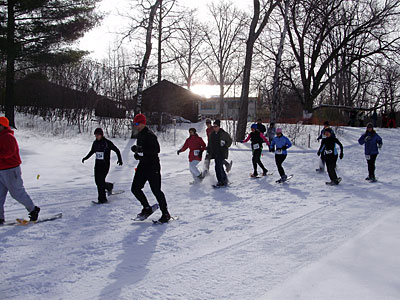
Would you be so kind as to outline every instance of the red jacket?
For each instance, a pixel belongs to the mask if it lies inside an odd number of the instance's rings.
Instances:
[[[202,138],[196,134],[186,139],[185,143],[181,149],[178,151],[183,152],[188,148],[190,149],[189,156],[189,162],[192,162],[193,160],[197,160],[201,161],[202,152],[206,149],[206,145]]]
[[[14,136],[14,132],[9,128],[4,128],[0,133],[0,170],[15,168],[21,164],[21,160],[19,154],[19,149],[18,144]]]

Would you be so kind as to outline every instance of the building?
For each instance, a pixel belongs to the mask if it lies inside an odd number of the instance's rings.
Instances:
[[[199,103],[199,113],[202,118],[211,118],[215,119],[220,117],[220,97],[210,97],[212,98],[205,99]],[[228,97],[224,99],[224,109],[223,118],[226,119],[236,120],[239,118],[240,102],[240,98],[234,97]],[[248,121],[252,121],[256,120],[257,116],[257,107],[258,97],[249,97],[248,110]]]
[[[179,86],[167,80],[162,80],[162,81],[148,88],[143,91],[141,111],[146,115],[154,117],[153,123],[159,124],[160,116],[171,117],[181,117],[196,123],[198,120],[199,110],[198,103],[203,101],[203,97],[193,93],[185,88]],[[161,122],[164,123],[165,119]]]

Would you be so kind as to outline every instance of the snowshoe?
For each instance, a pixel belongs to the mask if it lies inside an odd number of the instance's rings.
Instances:
[[[159,208],[159,205],[157,204],[152,205],[154,206],[143,208],[142,211],[134,218],[132,219],[135,221],[143,221],[149,217],[153,212]]]

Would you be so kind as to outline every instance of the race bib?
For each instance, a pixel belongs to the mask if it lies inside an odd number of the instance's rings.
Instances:
[[[325,155],[328,155],[333,153],[333,150],[325,150]]]
[[[370,160],[371,158],[371,156],[369,155],[365,155],[366,159],[366,160]]]
[[[282,154],[283,150],[281,149],[277,149],[275,153],[278,154]]]
[[[222,141],[221,139],[220,144],[222,148],[225,144],[225,141],[223,140]]]
[[[258,144],[253,144],[252,146],[254,151],[255,150],[256,150],[260,148],[260,145]]]
[[[96,152],[96,160],[104,160],[104,152]]]
[[[200,154],[200,150],[194,150],[194,156],[199,156]]]

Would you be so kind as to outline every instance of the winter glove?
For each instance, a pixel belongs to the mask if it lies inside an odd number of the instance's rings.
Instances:
[[[343,155],[344,156],[342,151],[339,156],[340,159],[343,159]]]
[[[118,160],[117,163],[119,166],[122,166],[123,164],[122,160]]]
[[[283,151],[287,149],[287,146],[285,145],[281,148]]]
[[[244,141],[242,140],[240,141],[238,142],[240,143],[244,143]]]
[[[319,157],[321,155],[320,151],[318,151],[317,154]]]
[[[275,152],[275,148],[273,147],[269,149],[271,149],[271,152],[275,153],[273,152]]]
[[[366,142],[368,142],[371,138],[371,136],[366,136],[364,140]]]
[[[179,155],[181,151],[179,150],[177,150],[177,155]]]
[[[131,147],[131,151],[135,153],[142,152],[143,152],[143,150],[141,146],[134,145]]]
[[[381,149],[382,148],[382,144],[378,144],[378,148]]]
[[[136,153],[135,152],[134,157],[136,160],[140,160],[141,157]]]
[[[82,158],[82,163],[85,163],[83,162],[87,159],[86,158]]]

